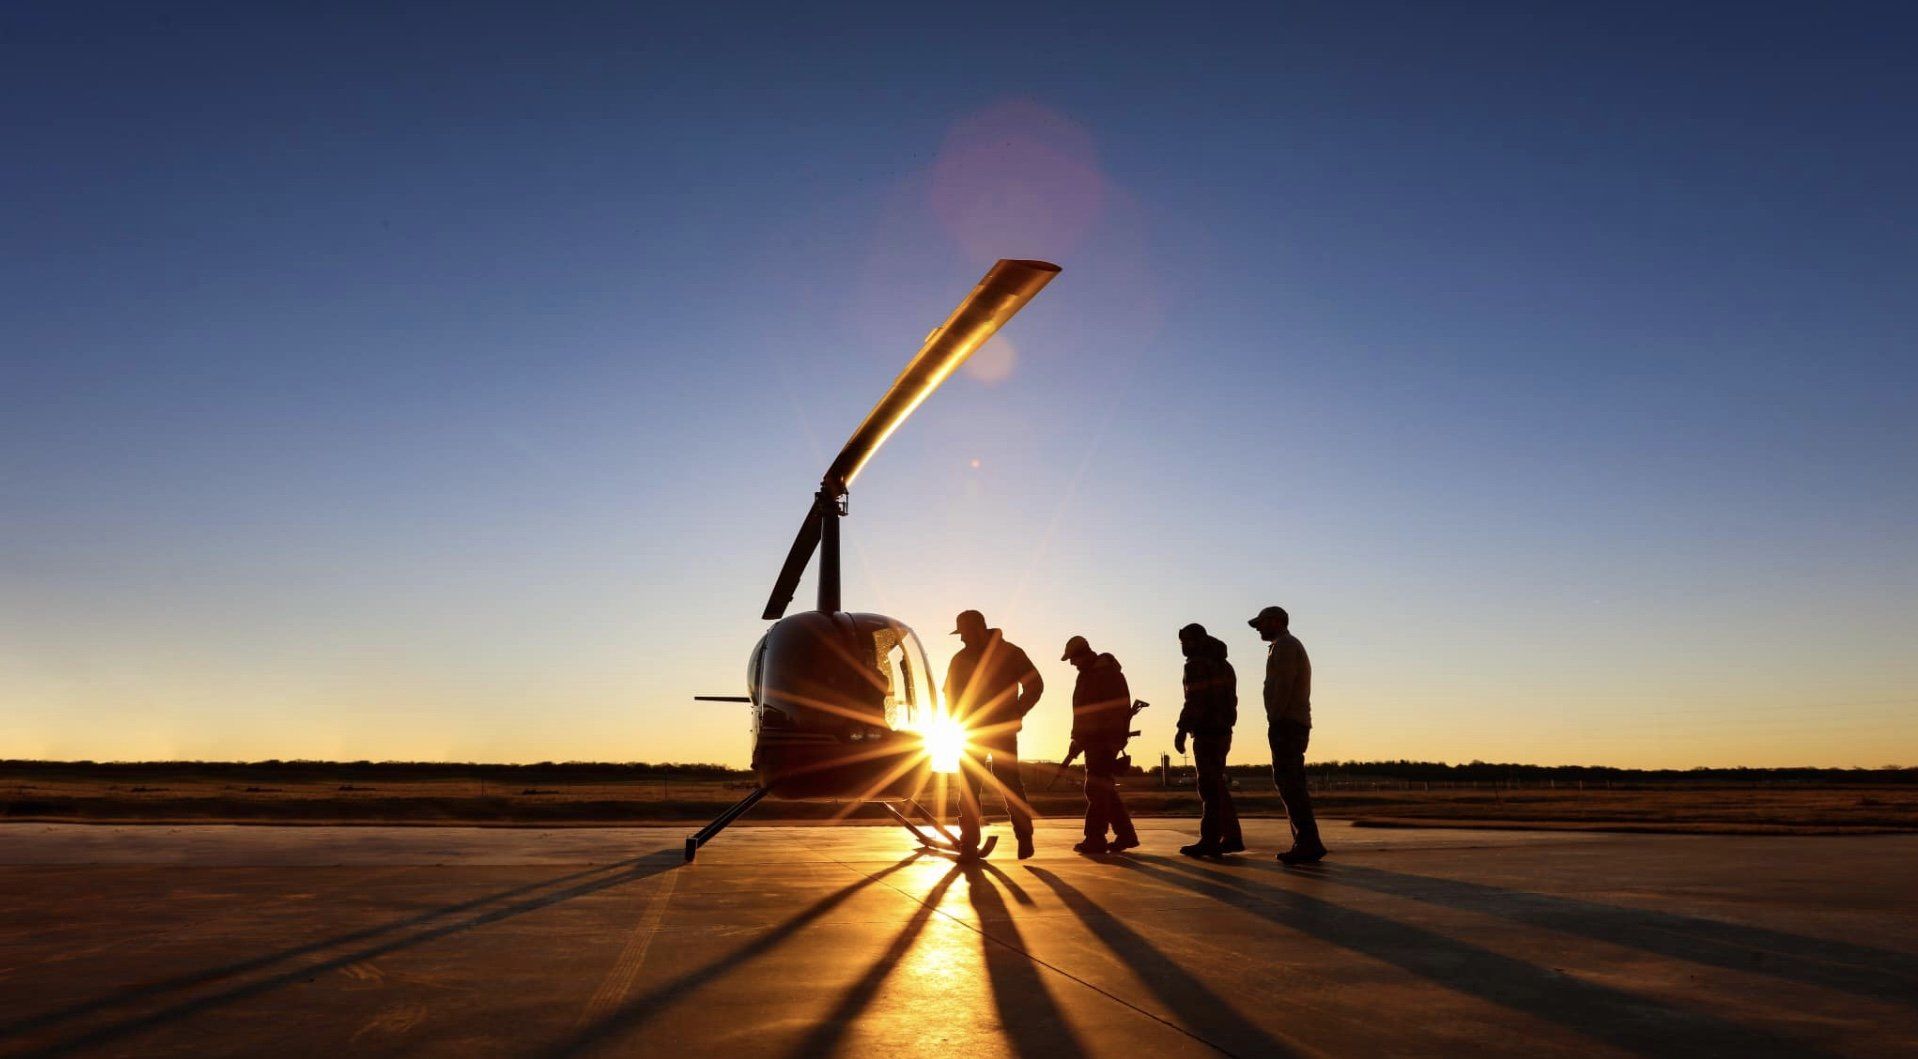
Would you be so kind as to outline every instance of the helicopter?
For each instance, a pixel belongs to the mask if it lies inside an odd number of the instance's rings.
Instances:
[[[941,702],[922,644],[906,623],[884,615],[842,609],[839,521],[848,515],[849,487],[882,443],[942,382],[1061,272],[1047,261],[1006,259],[996,262],[943,324],[935,328],[826,469],[761,615],[773,623],[748,656],[747,696],[694,696],[699,701],[750,703],[753,717],[753,790],[685,841],[684,858],[691,862],[699,849],[767,797],[875,802],[925,848],[970,858],[990,855],[997,835],[974,847],[953,836],[918,799],[934,777],[958,773],[966,750],[966,731]],[[816,608],[787,616],[797,585],[816,553],[819,559]]]

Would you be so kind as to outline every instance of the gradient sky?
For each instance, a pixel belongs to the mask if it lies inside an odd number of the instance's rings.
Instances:
[[[858,481],[847,526],[847,603],[914,624],[943,672],[953,613],[975,605],[1033,653],[1055,688],[1028,724],[1028,755],[1063,753],[1071,668],[1053,660],[1074,632],[1119,655],[1150,709],[1138,758],[1167,749],[1178,700],[1177,627],[1197,619],[1227,640],[1242,678],[1241,759],[1261,761],[1255,610],[1282,602],[1316,661],[1314,756],[1670,766],[1918,763],[1918,25],[1908,5],[1342,4],[1139,9],[884,5],[826,18],[785,6],[103,4],[66,0],[0,8],[0,757],[747,761],[747,714],[689,696],[739,693],[765,594],[825,463],[924,337],[997,256],[1057,260],[1063,276],[893,438]]]

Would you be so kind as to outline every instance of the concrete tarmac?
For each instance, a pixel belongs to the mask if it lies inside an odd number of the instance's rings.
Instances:
[[[971,867],[916,850],[898,828],[737,827],[683,865],[680,830],[0,825],[0,1055],[564,1055],[1033,1055],[1918,1055],[1918,836],[1771,838],[1326,828],[1335,857],[1314,870],[1274,864],[1284,821],[1248,821],[1248,839],[1263,853],[1201,863],[1177,856],[1192,821],[1141,821],[1145,847],[1128,856],[1078,858],[1067,821],[1041,827],[1039,857],[1015,861],[1008,836],[991,861]]]

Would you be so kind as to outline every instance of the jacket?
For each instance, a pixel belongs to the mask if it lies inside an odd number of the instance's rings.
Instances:
[[[1071,740],[1081,746],[1120,746],[1127,742],[1130,718],[1131,693],[1119,662],[1111,653],[1100,653],[1091,663],[1080,670],[1073,693],[1073,718]]]
[[[1310,728],[1311,665],[1306,650],[1297,638],[1288,633],[1283,633],[1269,644],[1264,686],[1264,702],[1269,724],[1275,725],[1283,720]]]
[[[1226,645],[1216,637],[1206,636],[1188,646],[1183,676],[1184,702],[1178,721],[1179,730],[1192,735],[1216,736],[1230,735],[1235,724],[1237,708],[1236,675],[1228,661]]]
[[[1017,734],[1024,716],[1036,705],[1043,690],[1043,680],[1024,651],[1004,639],[1002,631],[990,628],[985,643],[962,648],[949,665],[944,691],[947,705],[954,718],[989,742],[993,737]]]

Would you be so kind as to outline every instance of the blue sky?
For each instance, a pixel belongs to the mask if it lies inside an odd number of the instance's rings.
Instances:
[[[1163,750],[1177,706],[1176,628],[1196,619],[1225,635],[1254,704],[1260,653],[1243,619],[1270,601],[1288,605],[1319,669],[1314,756],[1677,765],[1918,762],[1918,186],[1916,20],[1898,5],[1370,5],[798,12],[766,6],[666,13],[646,5],[176,6],[26,3],[0,13],[0,367],[0,756],[746,760],[744,712],[689,703],[692,693],[737,693],[764,595],[824,464],[923,337],[996,256],[1048,258],[1066,270],[988,354],[929,401],[866,470],[852,498],[846,600],[911,622],[942,664],[953,612],[977,605],[1043,662],[1058,691],[1031,721],[1032,754],[1065,740],[1066,636],[1117,652],[1151,710],[1141,752]]]

